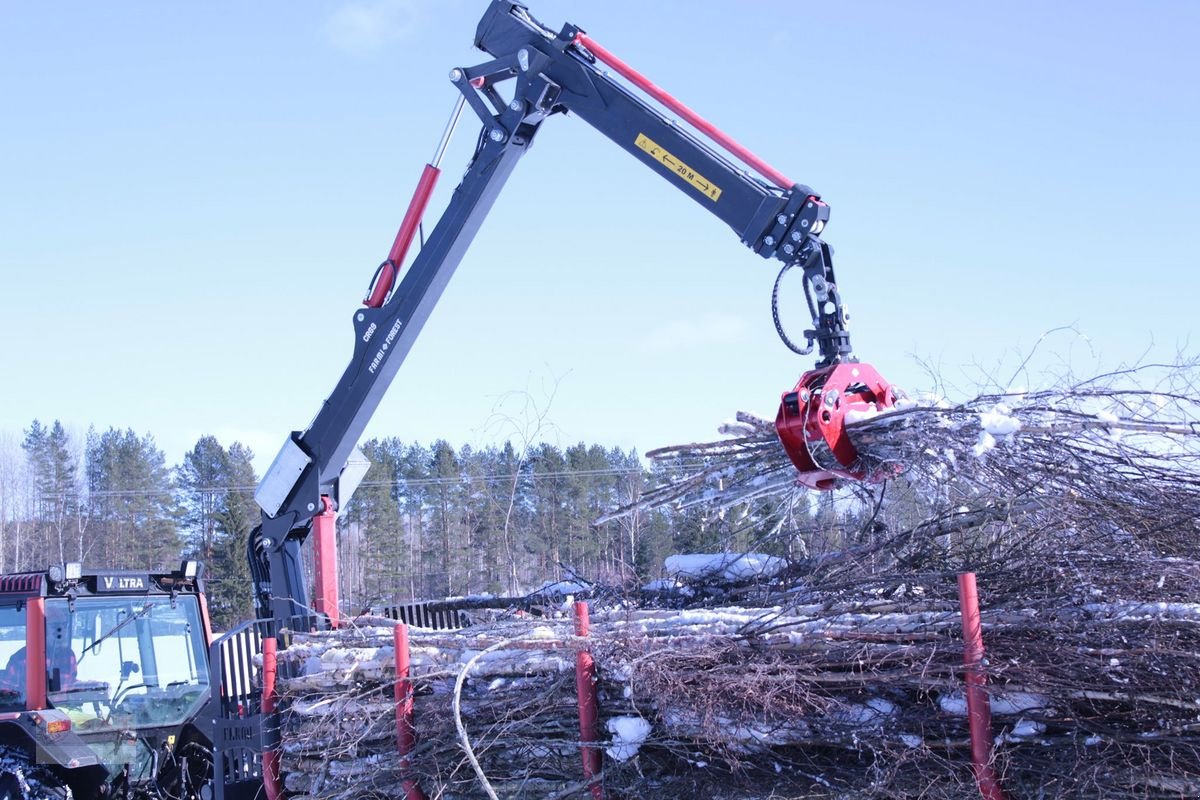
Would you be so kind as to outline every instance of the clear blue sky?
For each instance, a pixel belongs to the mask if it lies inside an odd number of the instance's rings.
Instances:
[[[351,349],[350,319],[455,101],[447,70],[485,60],[469,48],[485,0],[167,3],[19,2],[0,2],[0,339],[4,347],[0,431],[17,435],[34,418],[153,432],[173,463],[204,432],[249,443],[266,463],[292,428],[304,428],[341,373]],[[1072,324],[1081,334],[1056,334],[1041,346],[1039,364],[1089,371],[1142,357],[1194,353],[1200,170],[1200,4],[1087,2],[666,2],[533,0],[532,12],[553,28],[572,20],[793,178],[818,188],[833,208],[828,229],[858,353],[903,387],[929,388],[928,363],[964,393],[983,374],[1007,374],[1047,329]],[[790,354],[775,337],[767,303],[776,268],[742,247],[731,231],[576,118],[548,120],[450,285],[367,434],[484,444],[500,437],[486,423],[503,393],[559,381],[549,415],[563,444],[583,440],[641,448],[711,437],[716,424],[739,409],[768,413],[810,362]],[[456,182],[475,138],[472,124],[448,153],[440,200]]]

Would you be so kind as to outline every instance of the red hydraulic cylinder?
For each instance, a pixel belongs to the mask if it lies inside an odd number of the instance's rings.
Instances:
[[[584,779],[590,783],[589,791],[593,800],[603,800],[602,784],[592,781],[600,774],[602,767],[601,752],[599,748],[597,678],[595,661],[590,652],[582,649],[576,653],[576,683],[581,739],[581,747]],[[587,602],[577,600],[573,606],[575,634],[581,637],[589,636],[589,612]]]
[[[338,567],[336,533],[336,513],[328,496],[322,496],[323,510],[313,518],[312,531],[314,542],[314,610],[327,616],[333,628],[337,628],[340,622],[339,611]]]
[[[261,702],[262,712],[267,720],[271,719],[276,707],[277,647],[277,641],[274,636],[268,635],[262,642],[262,697]],[[264,750],[262,757],[262,769],[265,794],[267,800],[280,800],[283,796],[280,771],[280,752],[275,749]]]
[[[411,754],[416,744],[415,727],[413,721],[413,686],[409,679],[410,667],[410,655],[407,624],[398,624],[394,629],[394,642],[396,677],[394,692],[395,713],[398,753],[405,800],[426,800],[426,796],[415,779],[408,776],[411,766]]]
[[[730,153],[781,188],[790,189],[795,185],[793,181],[772,167],[745,147],[660,87],[656,85],[638,71],[584,33],[576,33],[575,42],[583,46],[599,60],[609,66],[636,86],[681,116],[697,129],[722,146]]]
[[[383,304],[391,290],[407,252],[416,234],[440,173],[439,168],[426,163],[417,186],[388,255],[364,303],[367,307],[378,308]]]
[[[985,800],[1006,800],[991,762],[993,744],[989,698],[987,694],[981,619],[975,573],[967,572],[958,576],[964,647],[965,684],[973,769],[980,792]]]

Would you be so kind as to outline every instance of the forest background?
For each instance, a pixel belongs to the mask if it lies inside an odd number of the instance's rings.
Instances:
[[[520,595],[554,581],[583,579],[629,586],[659,577],[664,558],[673,553],[777,548],[782,545],[755,542],[755,510],[748,505],[716,515],[670,509],[642,511],[602,524],[592,523],[603,513],[636,500],[642,492],[671,476],[648,467],[636,451],[583,442],[565,447],[530,437],[484,447],[456,446],[444,440],[422,443],[376,437],[361,446],[372,466],[339,520],[339,560],[343,610],[353,612],[398,601],[482,594]],[[204,561],[214,626],[224,629],[251,615],[251,585],[244,545],[260,514],[252,496],[257,482],[252,451],[237,441],[225,447],[213,435],[202,435],[177,465],[169,465],[152,434],[112,428],[74,435],[60,422],[34,421],[17,436],[0,439],[0,572],[44,569],[51,563],[76,560],[92,567],[155,570],[173,568],[184,556]],[[811,514],[833,513],[813,506]]]

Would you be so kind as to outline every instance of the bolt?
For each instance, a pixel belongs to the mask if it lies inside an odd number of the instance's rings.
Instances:
[[[810,223],[809,224],[809,220],[805,219],[801,221],[801,226],[804,227],[808,227]]]
[[[530,64],[530,55],[528,49],[522,47],[518,52],[518,61],[521,71],[528,71]]]
[[[365,320],[365,315],[361,312],[356,315],[356,317],[357,321],[361,322]]]
[[[776,218],[778,224],[782,225],[786,225],[787,221],[787,215],[780,213]]]
[[[265,548],[270,549],[274,547],[274,541],[269,537],[264,537],[263,543]]]
[[[775,240],[773,236],[767,235],[763,241],[765,245],[770,247],[775,245]]]
[[[839,398],[839,391],[832,389],[826,392],[824,396],[824,404],[828,407],[832,408],[836,406]]]
[[[809,202],[806,207],[809,208],[813,208],[814,206],[815,205],[811,202]]]
[[[783,246],[783,250],[786,254],[790,255],[794,252],[795,248],[792,244],[786,244]]]
[[[802,238],[802,234],[798,231],[793,231],[790,236],[791,240],[795,242],[799,242]]]
[[[508,108],[513,111],[519,111],[523,110],[523,103],[519,100],[514,100],[509,104]]]
[[[460,82],[464,76],[462,70],[457,68],[455,68],[450,71],[449,76],[450,80],[455,83]]]
[[[799,399],[802,404],[807,404],[811,397],[810,391],[806,389],[802,389],[799,393]]]
[[[495,142],[503,142],[505,138],[505,132],[498,128],[494,128],[489,131],[489,138]]]

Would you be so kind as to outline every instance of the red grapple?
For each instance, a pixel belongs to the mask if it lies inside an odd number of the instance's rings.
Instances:
[[[895,403],[894,389],[870,365],[859,363],[844,363],[815,369],[804,374],[793,390],[783,395],[775,424],[778,435],[789,457],[799,472],[796,482],[816,490],[831,490],[842,480],[879,480],[881,476],[869,475],[858,463],[858,453],[844,430],[847,412],[891,408]]]

